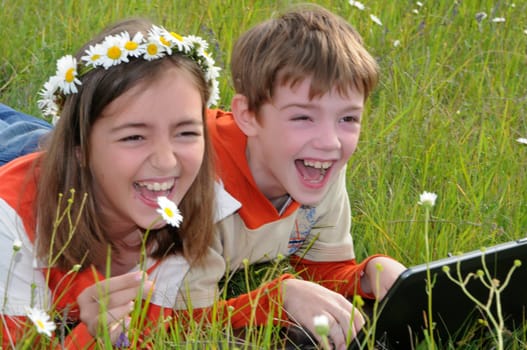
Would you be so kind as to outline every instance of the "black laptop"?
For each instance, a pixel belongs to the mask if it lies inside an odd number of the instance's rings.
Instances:
[[[525,238],[431,262],[428,266],[434,283],[432,291],[432,313],[435,326],[434,340],[440,344],[455,344],[480,319],[485,319],[485,315],[478,310],[474,302],[469,299],[456,284],[449,279],[443,270],[443,266],[448,266],[452,275],[456,277],[458,267],[463,277],[482,269],[484,257],[490,276],[503,283],[516,259],[523,264],[515,269],[507,286],[501,294],[502,315],[504,315],[508,329],[516,329],[527,323],[527,238]],[[378,306],[376,326],[374,334],[376,349],[411,349],[424,340],[424,333],[427,329],[428,297],[426,291],[427,263],[409,268],[402,273]],[[489,290],[477,279],[471,279],[466,288],[481,301],[486,302],[489,297]],[[360,349],[371,329],[366,326],[352,343],[348,349]],[[495,312],[495,302],[492,308]]]

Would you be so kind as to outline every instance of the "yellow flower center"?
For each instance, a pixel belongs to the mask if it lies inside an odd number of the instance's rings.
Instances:
[[[160,37],[160,40],[162,44],[166,46],[170,46],[170,44],[164,37]]]
[[[165,213],[168,217],[172,218],[174,215],[173,211],[169,208],[165,208],[163,209]]]
[[[66,71],[65,78],[66,82],[71,83],[74,81],[75,75],[75,70],[74,68],[70,68]]]
[[[129,51],[133,51],[137,49],[138,45],[136,42],[132,41],[128,41],[128,43],[127,41],[124,47]]]
[[[91,56],[91,60],[93,61],[97,61],[100,57],[100,56],[99,54],[95,54]]]
[[[180,35],[174,32],[170,32],[171,35],[179,41],[181,42],[183,41],[183,37]]]
[[[149,44],[146,49],[149,55],[153,55],[157,54],[157,52],[158,50],[156,45],[154,44]]]
[[[41,329],[45,329],[45,326],[43,322],[41,321],[43,320],[36,320],[36,322],[35,322],[38,328]]]
[[[107,53],[108,57],[113,60],[115,60],[121,57],[121,50],[120,48],[116,46],[111,46],[113,47],[108,48]]]

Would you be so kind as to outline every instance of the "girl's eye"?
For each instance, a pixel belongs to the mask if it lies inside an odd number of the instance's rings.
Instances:
[[[185,131],[178,134],[179,136],[188,137],[192,137],[201,136],[201,133],[194,131]]]
[[[139,141],[144,139],[143,136],[139,135],[130,135],[132,136],[128,136],[121,139],[121,141]]]
[[[305,121],[310,120],[310,117],[303,115],[299,115],[301,116],[296,116],[291,119],[294,121]]]

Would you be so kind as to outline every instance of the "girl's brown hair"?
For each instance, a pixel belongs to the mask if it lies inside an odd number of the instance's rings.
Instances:
[[[203,161],[197,177],[179,204],[184,220],[179,229],[168,225],[148,235],[148,246],[153,248],[149,255],[158,259],[166,255],[181,252],[193,263],[199,263],[211,241],[214,230],[214,177],[210,143],[205,120],[206,104],[210,95],[210,88],[199,65],[189,58],[178,54],[173,54],[150,62],[141,58],[130,58],[130,62],[115,66],[108,69],[96,68],[84,74],[80,79],[82,83],[77,94],[68,95],[59,120],[39,164],[40,174],[36,206],[37,220],[37,254],[40,259],[57,258],[57,266],[68,271],[77,263],[85,267],[96,261],[104,261],[111,243],[99,222],[100,213],[95,199],[91,196],[93,179],[89,166],[90,158],[98,155],[89,154],[91,129],[96,120],[100,117],[105,107],[139,82],[152,82],[171,66],[190,73],[201,95],[205,145]],[[138,32],[146,33],[153,25],[150,21],[143,19],[130,19],[117,23],[86,44],[76,55],[78,62],[88,47],[100,42],[107,36],[128,32],[131,37]],[[76,192],[70,214],[72,218],[80,217],[74,233],[70,238],[71,229],[67,219],[55,228],[56,215],[59,205],[59,194],[64,194],[64,199],[60,210],[64,209],[67,197],[72,189]],[[87,194],[85,206],[81,208],[83,194]]]

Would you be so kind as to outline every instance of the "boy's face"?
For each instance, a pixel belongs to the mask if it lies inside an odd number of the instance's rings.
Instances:
[[[364,94],[354,89],[347,92],[348,97],[341,95],[335,89],[321,96],[309,100],[309,90],[311,83],[310,77],[293,87],[286,85],[278,86],[275,90],[273,100],[262,105],[259,114],[259,123],[255,123],[254,131],[248,140],[248,152],[249,166],[257,184],[266,197],[272,200],[288,194],[301,204],[312,205],[320,202],[356,148],[359,137],[364,101]]]

